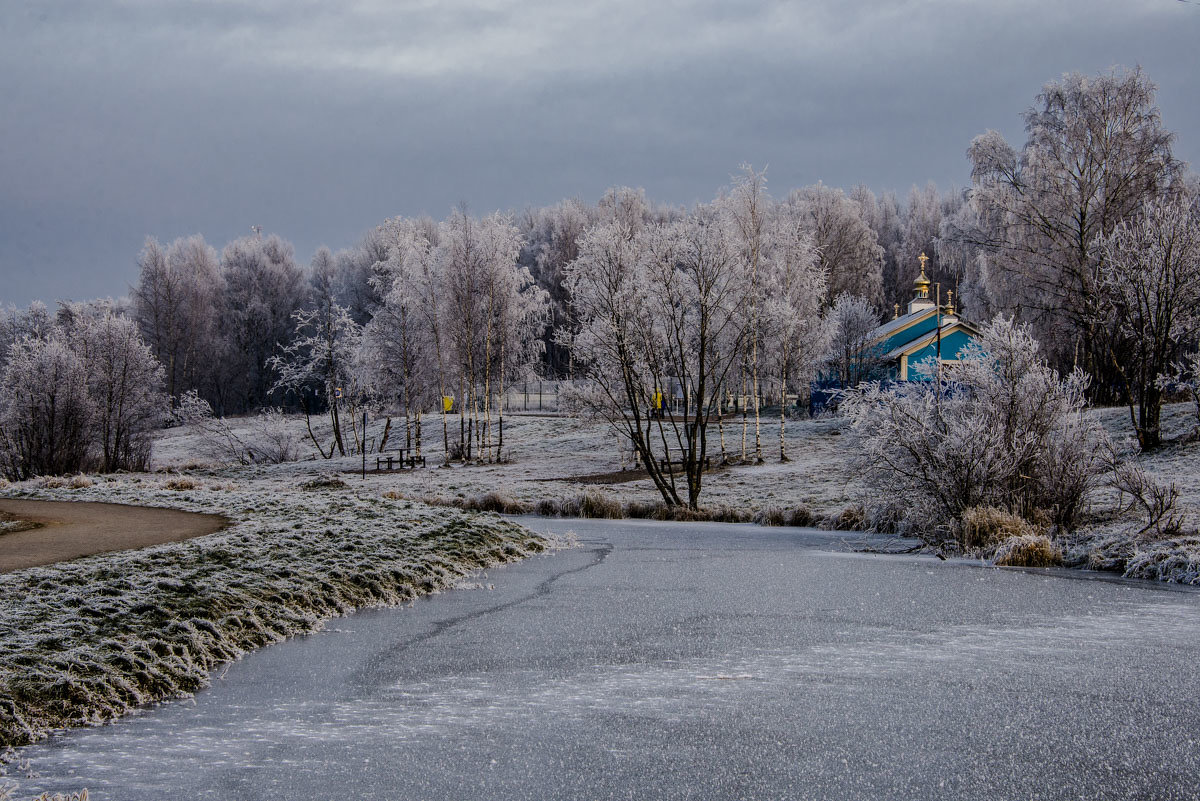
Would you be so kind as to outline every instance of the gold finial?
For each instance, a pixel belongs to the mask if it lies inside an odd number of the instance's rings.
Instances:
[[[900,307],[900,303],[894,303],[894,315],[893,319],[898,319],[899,315]]]
[[[954,305],[953,300],[953,290],[947,290],[947,297],[948,295],[946,314],[949,315],[954,315],[955,313]]]
[[[922,252],[919,257],[921,267],[920,274],[914,282],[917,297],[922,298],[929,298],[929,289],[931,282],[925,274],[925,263],[930,259]]]

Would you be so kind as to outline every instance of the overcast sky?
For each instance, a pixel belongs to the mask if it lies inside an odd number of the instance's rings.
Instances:
[[[1200,91],[1197,87],[1200,4],[1178,0],[860,1],[666,0],[426,0],[419,2],[280,0],[4,0],[0,21],[0,304],[125,294],[136,277],[135,258],[147,234],[165,240],[199,231],[217,248],[257,224],[292,241],[303,264],[318,246],[347,247],[388,216],[428,213],[441,218],[460,200],[477,212],[548,204],[572,195],[594,202],[609,185],[641,186],[657,201],[688,204],[711,198],[743,161],[769,166],[769,186],[776,195],[815,181],[899,192],[932,179],[944,188],[969,181],[965,150],[973,136],[994,127],[1016,145],[1024,141],[1020,117],[1044,83],[1068,71],[1094,73],[1116,65],[1142,65],[1158,86],[1165,126],[1177,133],[1176,155],[1200,166]]]

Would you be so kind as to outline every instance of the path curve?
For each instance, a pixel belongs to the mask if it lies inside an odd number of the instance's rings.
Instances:
[[[93,502],[52,501],[0,498],[0,512],[41,525],[37,528],[0,535],[0,573],[59,562],[95,554],[131,549],[184,540],[213,533],[226,527],[230,521],[223,516],[160,508]]]

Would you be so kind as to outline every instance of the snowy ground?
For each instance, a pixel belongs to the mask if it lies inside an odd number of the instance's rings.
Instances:
[[[605,424],[552,415],[510,414],[504,419],[505,463],[441,467],[442,439],[440,418],[433,416],[424,419],[424,450],[427,468],[374,475],[374,455],[368,456],[368,476],[356,482],[375,492],[394,491],[414,497],[469,498],[493,491],[530,505],[544,499],[564,499],[590,490],[623,502],[661,499],[649,479],[612,483],[595,477],[629,468],[630,460],[617,435]],[[817,518],[838,514],[848,506],[863,502],[863,488],[857,479],[837,418],[786,421],[784,432],[789,463],[779,461],[779,418],[764,417],[762,427],[764,465],[745,464],[718,468],[705,475],[701,505],[726,506],[752,513],[770,508],[808,507]],[[1169,444],[1146,456],[1137,453],[1126,408],[1094,410],[1125,456],[1134,459],[1154,476],[1177,485],[1190,525],[1200,527],[1200,443]],[[283,483],[301,480],[319,470],[340,472],[358,471],[362,465],[360,456],[320,460],[306,433],[302,416],[290,420],[303,460],[289,464],[235,469],[231,474],[274,478]],[[211,465],[195,426],[164,430],[155,444],[153,464],[157,470],[202,470]],[[1167,405],[1163,418],[1165,438],[1176,439],[1196,426],[1195,406],[1189,403]],[[741,453],[741,419],[725,421],[726,450],[735,460]],[[715,465],[720,458],[720,439],[715,428],[710,432],[709,451]],[[390,447],[403,444],[404,434],[400,422],[394,421]],[[368,427],[368,440],[378,441],[383,424],[372,420]],[[314,426],[323,444],[329,440],[327,424],[314,419]],[[457,436],[458,418],[448,418],[452,442]],[[747,439],[749,451],[753,449],[754,428],[751,419]],[[233,421],[236,432],[249,430],[248,422]]]
[[[588,478],[629,468],[630,456],[621,452],[618,436],[604,424],[557,416],[509,414],[504,421],[504,464],[442,466],[442,435],[440,419],[432,416],[424,420],[424,450],[428,468],[373,475],[375,457],[368,456],[366,480],[355,476],[354,481],[376,492],[394,491],[410,497],[472,498],[492,491],[530,505],[545,499],[568,499],[588,490],[624,502],[654,502],[662,499],[648,478],[614,484]],[[844,450],[837,420],[787,421],[785,437],[790,462],[780,464],[778,418],[763,418],[762,437],[765,464],[718,468],[705,475],[701,504],[707,506],[724,506],[751,513],[771,508],[807,507],[820,517],[837,513],[859,499],[860,492]],[[155,444],[153,463],[156,469],[195,469],[205,464],[203,438],[193,426],[166,430]],[[300,444],[305,461],[286,465],[243,468],[253,474],[299,480],[317,470],[356,471],[362,467],[361,457],[321,460],[307,438]],[[726,447],[731,456],[740,456],[741,424],[739,420],[725,422]],[[710,432],[710,451],[714,465],[720,460],[719,432]],[[367,439],[378,441],[383,423],[371,422]],[[293,420],[297,438],[306,437],[303,417]],[[402,444],[403,431],[394,424],[391,446]],[[451,441],[457,438],[458,419],[450,417]],[[323,444],[328,441],[327,425],[317,429]],[[753,420],[748,431],[748,449],[753,450]],[[248,422],[235,423],[237,431],[248,430]]]

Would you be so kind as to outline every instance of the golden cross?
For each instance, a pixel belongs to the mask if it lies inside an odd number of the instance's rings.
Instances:
[[[921,264],[921,269],[924,273],[925,263],[930,259],[925,255],[923,251],[919,256],[919,260]]]

